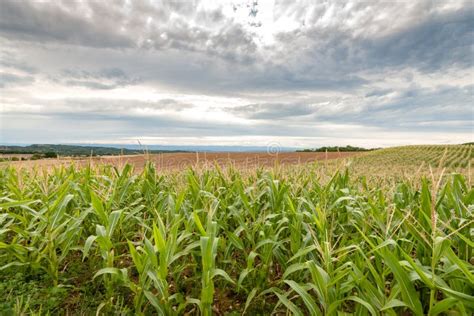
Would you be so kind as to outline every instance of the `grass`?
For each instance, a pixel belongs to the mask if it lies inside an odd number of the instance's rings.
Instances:
[[[321,164],[240,171],[234,168],[196,168],[175,172],[159,173],[150,163],[138,174],[131,166],[61,167],[45,172],[0,168],[0,287],[5,298],[0,307],[5,314],[98,314],[148,315],[217,314],[338,315],[346,313],[361,315],[438,315],[443,314],[470,315],[474,312],[473,231],[474,190],[466,173],[456,173],[453,165],[458,154],[449,155],[438,165],[450,164],[446,172],[440,171],[414,177],[364,177],[360,166],[372,164],[382,156],[378,150],[352,161],[348,169]],[[386,149],[384,156],[391,155],[395,166],[401,154]],[[430,152],[434,151],[421,146],[414,151]]]

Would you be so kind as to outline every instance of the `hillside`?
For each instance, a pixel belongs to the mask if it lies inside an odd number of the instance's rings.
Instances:
[[[373,166],[378,166],[382,168],[390,166],[421,167],[427,167],[466,168],[474,162],[474,145],[422,145],[395,147],[387,148],[369,152],[362,154],[354,159],[354,163],[358,166],[368,165]]]

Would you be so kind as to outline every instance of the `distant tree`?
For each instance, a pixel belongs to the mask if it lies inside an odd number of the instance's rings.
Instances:
[[[356,147],[348,145],[346,146],[327,146],[318,148],[298,150],[298,151],[303,152],[358,152],[374,150],[375,149],[368,149],[360,147]]]
[[[48,152],[44,153],[44,158],[57,158],[57,154],[54,152]]]

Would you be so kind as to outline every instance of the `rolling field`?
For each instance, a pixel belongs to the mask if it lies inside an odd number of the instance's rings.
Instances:
[[[473,178],[474,154],[474,145],[420,145],[414,146],[393,147],[360,154],[349,158],[347,164],[349,169],[355,174],[363,176],[392,177],[403,179],[412,179],[416,181],[419,177],[426,176],[431,178],[435,175],[454,173],[464,174],[469,179]]]
[[[474,145],[451,145],[447,146],[437,145],[419,145],[417,146],[412,146],[394,147],[361,154],[358,160],[368,165],[384,165],[395,166],[399,165],[403,166],[428,167],[442,167],[454,169],[457,168],[466,168],[474,163]]]
[[[11,166],[30,169],[34,168],[45,169],[50,169],[60,165],[67,166],[74,165],[80,167],[87,166],[91,163],[95,165],[109,165],[122,166],[126,164],[130,164],[134,166],[134,171],[141,171],[147,162],[153,163],[158,170],[182,170],[188,167],[196,166],[203,167],[209,167],[216,165],[223,167],[230,165],[234,166],[240,169],[254,169],[258,167],[273,167],[276,163],[282,165],[294,165],[311,163],[317,161],[322,161],[346,158],[359,154],[355,152],[335,152],[323,153],[315,152],[311,153],[307,152],[256,153],[247,152],[243,153],[225,153],[178,153],[108,156],[85,158],[74,158],[62,157],[58,159],[46,159],[31,161],[7,162],[0,163],[0,166],[12,165]]]
[[[167,166],[162,155],[146,157],[105,158],[101,161],[49,166],[47,172],[17,164],[2,165],[0,172],[0,291],[4,295],[0,305],[0,314],[144,315],[471,315],[474,311],[474,216],[474,190],[471,180],[472,146],[412,146],[391,148],[353,155],[332,153],[294,153],[271,155],[264,164],[263,157],[255,154],[206,154],[184,154]]]
[[[231,165],[241,170],[253,170],[260,167],[289,166],[300,165],[304,167],[310,163],[323,164],[333,171],[346,167],[358,175],[374,175],[383,176],[390,175],[417,176],[430,173],[430,168],[434,171],[439,172],[443,169],[448,172],[455,172],[467,174],[472,173],[471,168],[474,164],[474,145],[419,145],[415,146],[394,147],[367,152],[297,152],[261,153],[176,153],[110,156],[105,156],[86,158],[76,158],[62,157],[58,159],[44,159],[32,161],[0,162],[0,167],[13,166],[17,168],[36,169],[51,169],[60,165],[82,167],[90,165],[113,165],[121,168],[126,164],[133,164],[135,172],[141,172],[147,162],[152,162],[159,171],[178,171],[191,167],[207,168],[217,165],[224,167]]]

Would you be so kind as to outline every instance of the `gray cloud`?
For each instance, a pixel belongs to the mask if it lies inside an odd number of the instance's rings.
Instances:
[[[53,78],[54,81],[61,82],[68,86],[80,86],[90,88],[90,89],[107,90],[138,84],[141,80],[138,78],[133,78],[127,75],[124,71],[119,68],[104,68],[96,72],[82,71],[70,69],[64,69],[59,76]]]
[[[473,6],[469,5],[468,7],[451,13],[436,15],[427,20],[425,20],[414,26],[380,39],[362,41],[362,45],[367,46],[368,53],[367,58],[372,62],[374,67],[401,66],[410,66],[415,67],[423,71],[435,71],[440,69],[445,66],[467,67],[472,66],[472,53],[474,30],[474,13]]]
[[[136,48],[164,50],[171,49],[197,51],[235,61],[240,60],[246,62],[252,59],[250,55],[257,50],[252,37],[239,26],[224,18],[220,10],[206,11],[195,11],[197,2],[189,1],[160,1],[159,5],[153,5],[144,1],[127,4],[125,1],[104,2],[96,1],[89,1],[82,3],[72,1],[36,3],[24,1],[5,0],[0,13],[0,34],[9,39],[37,42],[52,42],[101,48]]]
[[[36,74],[37,72],[37,68],[31,65],[26,62],[18,60],[16,57],[11,55],[13,54],[4,53],[0,55],[0,66],[4,68],[8,68],[20,71],[29,74]]]
[[[388,68],[394,68],[399,69],[408,67],[427,72],[439,71],[448,67],[455,67],[459,68],[472,67],[472,39],[474,35],[474,10],[472,4],[467,4],[464,8],[451,12],[426,15],[420,15],[419,20],[387,34],[368,36],[366,34],[354,35],[352,29],[341,29],[338,24],[334,28],[328,27],[322,28],[318,25],[299,28],[290,32],[279,33],[277,37],[280,46],[287,47],[305,47],[305,49],[296,50],[292,57],[287,59],[285,50],[281,52],[281,60],[290,60],[287,66],[292,74],[314,78],[321,74],[328,77],[342,77],[368,71],[382,71]],[[306,65],[305,72],[296,72],[302,64]]]
[[[18,40],[49,42],[60,42],[83,45],[94,47],[129,47],[134,44],[130,39],[119,33],[107,19],[100,21],[99,14],[106,13],[106,10],[94,11],[92,18],[90,22],[83,16],[78,16],[78,2],[70,1],[63,2],[69,7],[67,9],[60,6],[59,3],[43,2],[34,2],[10,0],[2,1],[2,10],[0,10],[0,33],[4,36],[11,39]],[[113,6],[108,6],[110,12],[118,13]],[[107,18],[114,18],[113,13],[108,13]],[[89,3],[94,6],[94,1]]]
[[[8,86],[19,85],[28,85],[33,83],[35,79],[31,76],[27,76],[19,75],[8,73],[0,73],[0,88],[4,88]]]
[[[154,111],[179,112],[191,109],[194,105],[187,103],[172,99],[163,99],[155,101],[146,101],[119,99],[69,98],[58,100],[45,100],[32,98],[28,100],[26,104],[18,105],[5,103],[5,105],[13,105],[3,112],[10,114],[24,114],[44,116],[45,115],[49,116],[62,117],[81,114],[83,118],[93,119],[99,117],[103,119],[119,117],[135,117],[154,116]],[[34,108],[40,106],[40,110]]]
[[[0,86],[2,90],[2,117],[13,118],[24,135],[34,135],[37,124],[49,122],[58,129],[76,120],[87,126],[85,131],[70,132],[70,137],[79,138],[103,132],[108,138],[142,135],[197,136],[222,136],[255,135],[305,137],[334,133],[343,138],[345,134],[314,126],[323,125],[338,126],[349,135],[351,128],[383,131],[472,134],[473,125],[472,96],[474,5],[469,1],[341,1],[312,2],[304,1],[276,1],[273,8],[262,2],[246,6],[244,2],[164,1],[155,4],[151,1],[68,1],[44,2],[3,0],[0,12],[0,36],[3,48],[0,54]],[[4,119],[0,133],[11,142],[19,131]],[[373,133],[366,132],[367,137],[376,137]]]
[[[433,89],[421,88],[415,89],[410,87],[405,91],[400,91],[398,95],[385,101],[375,100],[368,101],[355,111],[342,111],[341,113],[325,114],[315,114],[315,118],[335,122],[344,122],[350,124],[362,124],[366,126],[372,126],[396,130],[432,130],[430,131],[442,130],[448,133],[458,131],[472,132],[474,127],[472,122],[474,118],[474,112],[472,108],[473,94],[473,85],[463,86],[464,87],[450,86],[438,86]],[[446,124],[432,124],[432,122],[443,122]],[[449,125],[449,130],[444,127]]]
[[[252,32],[222,13],[221,9],[196,10],[198,2],[164,1],[159,7],[146,2],[134,2],[130,4],[120,1],[109,3],[91,1],[80,4],[68,1],[61,3],[33,3],[22,1],[6,1],[0,15],[0,34],[11,39],[21,39],[34,42],[52,41],[59,43],[96,47],[149,50],[168,52],[176,61],[171,74],[159,60],[150,61],[157,67],[150,80],[157,79],[173,84],[195,85],[191,87],[208,91],[219,85],[218,90],[325,90],[356,89],[367,84],[362,72],[377,71],[389,67],[401,68],[412,67],[425,71],[433,71],[452,66],[463,67],[472,65],[472,44],[474,13],[472,5],[467,2],[458,9],[435,11],[434,5],[425,1],[414,7],[406,7],[401,3],[371,3],[354,1],[351,11],[339,2],[311,6],[276,3],[275,16],[286,15],[301,16],[302,26],[293,30],[276,33],[276,43],[262,48],[257,46],[258,39]],[[407,15],[406,24],[393,27],[384,22],[374,20],[371,12],[393,12]],[[115,85],[90,82],[82,83],[73,78],[66,83],[89,87],[93,89],[110,89]],[[197,70],[203,80],[197,81],[185,77],[188,71],[194,72],[189,62],[207,65]],[[332,13],[334,21],[324,26],[321,21],[334,10],[340,10],[340,15]],[[346,22],[356,18],[361,21],[355,27],[349,28]],[[137,51],[133,51],[130,62],[134,64],[141,64],[137,59]],[[228,76],[229,71],[238,72],[236,79]],[[370,29],[379,29],[380,34],[375,33]]]
[[[346,100],[342,98],[331,102],[315,102],[299,103],[277,104],[270,103],[245,105],[228,109],[231,113],[254,120],[270,121],[290,123],[298,122],[301,126],[326,122],[343,125],[348,124],[369,126],[380,128],[389,128],[393,130],[426,130],[436,131],[449,125],[450,131],[473,131],[474,111],[472,107],[473,84],[464,87],[446,86],[440,86],[433,89],[409,88],[400,92],[384,101],[379,98],[393,92],[391,89],[383,90],[376,90],[369,93],[369,99],[359,104],[353,98]]]
[[[371,97],[379,97],[384,96],[393,92],[395,91],[392,89],[377,89],[369,92],[364,96],[368,98]]]
[[[251,104],[243,106],[233,107],[235,108],[230,109],[231,112],[251,119],[262,119],[266,120],[291,118],[309,115],[314,113],[314,109],[311,105],[303,104],[278,104],[268,103],[266,104]]]

